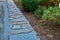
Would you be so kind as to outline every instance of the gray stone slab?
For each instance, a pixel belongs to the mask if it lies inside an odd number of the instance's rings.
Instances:
[[[19,30],[15,29],[16,30],[12,29],[11,31],[11,35],[14,35],[24,33],[28,33],[33,31],[34,30],[23,29],[19,29],[21,30],[17,29]]]
[[[20,14],[10,14],[9,18],[10,16],[10,20],[12,18],[20,18],[24,15]]]
[[[22,20],[23,21],[12,21],[12,24],[16,25],[15,24],[17,25],[20,24],[27,24],[27,22]]]
[[[21,29],[23,27],[20,25],[13,25],[12,29]]]

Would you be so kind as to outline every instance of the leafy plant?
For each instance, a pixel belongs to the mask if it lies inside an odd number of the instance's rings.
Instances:
[[[50,7],[46,10],[44,10],[44,15],[43,13],[42,19],[43,21],[47,21],[47,20],[51,22],[52,22],[53,26],[54,25],[60,24],[60,9],[57,7]]]
[[[22,0],[23,9],[24,8],[27,10],[32,11],[36,10],[37,7],[40,1],[41,0]]]
[[[43,15],[43,11],[47,9],[46,8],[45,6],[41,6],[39,5],[37,9],[36,10],[35,12],[34,10],[34,16],[38,18],[39,18]]]

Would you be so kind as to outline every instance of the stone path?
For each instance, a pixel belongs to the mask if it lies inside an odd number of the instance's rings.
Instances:
[[[0,40],[5,40],[3,38],[4,29],[3,26],[4,28],[3,17],[2,10],[3,12],[2,7],[0,3]]]
[[[0,3],[2,7],[3,11],[4,15],[3,13],[4,17],[3,15],[4,19],[3,17],[4,23],[4,32],[3,37],[4,35],[4,40],[40,40],[39,36],[36,36],[37,34],[30,24],[29,22],[22,13],[20,9],[18,9],[12,0],[7,0],[7,2],[0,2]]]

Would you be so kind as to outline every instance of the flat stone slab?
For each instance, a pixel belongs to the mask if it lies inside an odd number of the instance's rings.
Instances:
[[[21,18],[23,16],[18,14],[17,15],[15,14],[16,15],[12,15],[8,16],[11,18],[8,19],[14,19]]]
[[[11,31],[11,35],[16,35],[17,33],[17,35],[22,33],[27,34],[25,33],[29,33],[33,31],[31,28],[31,30],[27,29],[22,29],[24,28],[20,29],[12,29]]]
[[[15,25],[22,24],[27,24],[27,22],[25,21],[12,21],[12,24],[17,24]]]

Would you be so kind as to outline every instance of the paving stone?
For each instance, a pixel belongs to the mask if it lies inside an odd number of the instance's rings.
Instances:
[[[18,14],[11,13],[8,15],[13,16],[18,16],[23,14],[17,13]]]
[[[11,15],[10,13],[10,18],[21,18],[23,16],[20,14],[13,14]]]
[[[23,27],[20,25],[13,25],[12,29],[21,29]]]
[[[8,19],[12,22],[13,21],[25,21],[29,22],[23,15],[21,18],[15,19],[14,18]]]
[[[28,30],[28,24],[21,24],[22,26],[22,28],[27,28]]]
[[[18,24],[16,25],[21,24],[27,24],[27,22],[25,21],[12,21],[12,24],[15,24],[13,25]]]
[[[34,30],[23,29],[19,29],[21,30],[11,30],[11,34],[14,34],[12,35],[16,34],[15,35],[18,34],[24,33],[28,33]]]

